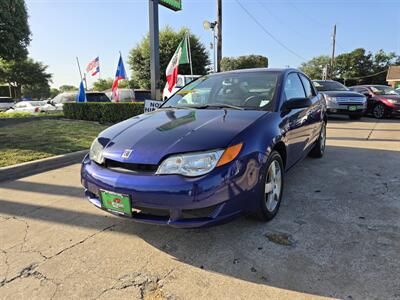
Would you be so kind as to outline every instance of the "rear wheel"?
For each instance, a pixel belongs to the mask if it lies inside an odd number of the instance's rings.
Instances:
[[[267,163],[266,173],[263,177],[263,185],[261,189],[262,190],[259,201],[259,208],[258,215],[259,219],[265,221],[269,221],[273,219],[278,211],[281,202],[283,189],[283,172],[284,172],[282,159],[278,152],[273,151],[270,156]]]
[[[352,120],[358,120],[362,118],[362,114],[352,114],[354,115],[349,115],[349,118]]]
[[[373,114],[375,118],[380,119],[384,118],[387,113],[387,109],[386,108],[382,103],[378,103],[373,109]]]
[[[310,157],[319,158],[323,157],[325,151],[326,141],[326,122],[323,122],[318,140],[317,141],[312,149],[309,154]]]

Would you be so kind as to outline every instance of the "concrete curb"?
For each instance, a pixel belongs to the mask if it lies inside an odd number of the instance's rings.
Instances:
[[[79,151],[51,157],[23,163],[15,165],[0,168],[0,182],[8,181],[13,180],[32,175],[50,170],[80,162],[82,161],[84,157],[88,152],[88,150]]]

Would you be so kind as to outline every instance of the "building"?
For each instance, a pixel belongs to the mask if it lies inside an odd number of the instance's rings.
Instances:
[[[394,88],[400,88],[400,66],[390,66],[388,71],[386,81],[387,79],[388,84]]]

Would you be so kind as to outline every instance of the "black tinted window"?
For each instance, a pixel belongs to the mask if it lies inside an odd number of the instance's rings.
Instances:
[[[305,94],[304,89],[299,77],[296,73],[292,73],[288,75],[288,76],[285,83],[284,92],[286,97],[286,101],[294,98],[304,98]]]
[[[142,102],[143,101],[147,99],[151,99],[151,93],[146,91],[135,91],[135,100],[138,101]]]
[[[12,98],[0,98],[0,103],[10,103],[14,102]]]
[[[103,93],[87,93],[86,96],[87,102],[110,102],[110,99]]]

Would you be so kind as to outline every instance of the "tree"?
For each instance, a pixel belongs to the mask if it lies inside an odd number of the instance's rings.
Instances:
[[[31,84],[22,86],[22,93],[23,97],[35,99],[46,99],[50,97],[51,93],[50,87],[48,82],[40,82],[36,84]]]
[[[224,57],[221,61],[221,70],[224,71],[234,70],[238,69],[257,68],[268,67],[268,58],[264,56],[260,55],[245,55],[247,56],[231,57]]]
[[[56,88],[50,88],[50,93],[49,97],[52,98],[53,98],[59,94],[61,92]]]
[[[142,41],[133,48],[130,52],[128,60],[132,74],[132,79],[136,87],[150,89],[150,55],[149,34],[141,40]],[[173,31],[169,26],[160,31],[159,35],[160,51],[160,60],[161,88],[165,85],[166,80],[165,73],[167,66],[175,51],[179,44],[185,36],[188,31],[185,27],[177,32]],[[193,73],[197,75],[204,75],[208,72],[207,67],[210,63],[206,49],[206,48],[200,41],[198,37],[194,35],[190,35],[191,57],[192,57]],[[179,74],[190,74],[190,69],[189,65],[179,65]]]
[[[39,86],[41,90],[46,87],[51,81],[52,75],[46,72],[48,67],[40,62],[36,62],[29,58],[28,59],[15,61],[15,60],[8,61],[0,60],[0,83],[8,83],[12,90],[12,96],[16,98],[21,98],[22,86],[33,89],[35,85],[37,90]]]
[[[77,91],[78,89],[78,87],[71,85],[63,85],[59,87],[59,91],[62,93],[64,92],[68,92]]]
[[[386,77],[389,66],[400,64],[400,57],[393,52],[386,53],[381,49],[374,54],[362,48],[357,48],[350,52],[341,54],[336,57],[334,63],[332,75],[332,79],[342,82],[349,86],[359,84],[387,84]],[[305,73],[313,79],[321,79],[322,75],[322,68],[326,65],[330,65],[330,57],[323,55],[314,58],[309,61],[302,64],[299,68]]]
[[[0,59],[15,60],[25,59],[27,55],[27,47],[30,42],[30,31],[28,23],[28,16],[24,0],[0,0]]]
[[[109,89],[111,89],[112,85],[112,84],[114,80],[110,78],[105,78],[107,79],[98,79],[93,85],[93,90],[96,91],[103,91]],[[132,82],[127,80],[120,80],[118,84],[118,87],[121,88],[126,88],[131,87],[132,89]]]
[[[326,55],[320,55],[322,56],[315,57],[309,61],[305,62],[300,65],[299,69],[306,74],[312,79],[321,79],[322,77],[323,69],[325,66],[330,64],[330,57]]]

